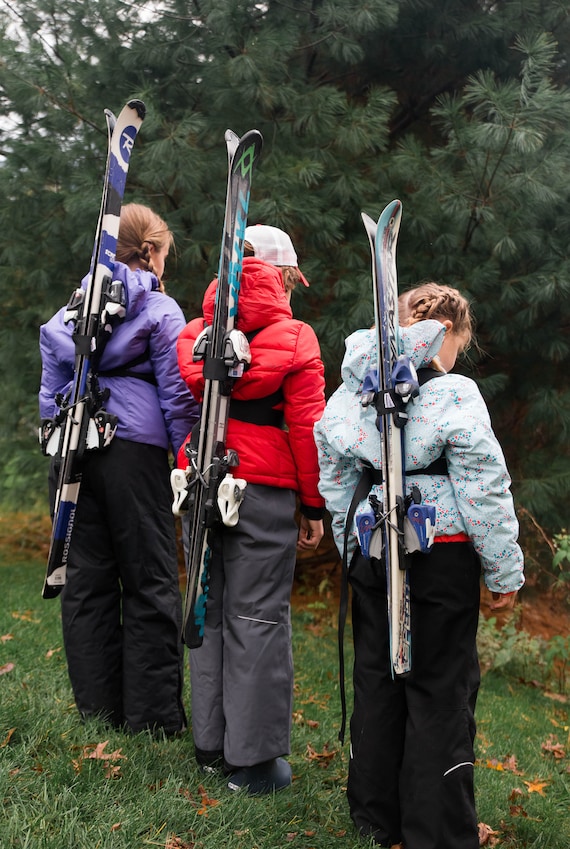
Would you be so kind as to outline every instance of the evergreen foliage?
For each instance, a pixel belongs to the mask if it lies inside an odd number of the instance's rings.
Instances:
[[[570,18],[567,0],[370,0],[361,3],[342,0],[162,0],[136,4],[122,0],[0,0],[4,15],[0,33],[0,271],[2,275],[0,334],[0,460],[3,497],[28,500],[44,490],[46,465],[37,448],[38,326],[60,306],[87,270],[98,211],[105,152],[104,107],[118,111],[131,96],[144,99],[148,111],[131,162],[126,197],[150,204],[166,217],[176,236],[177,258],[168,262],[169,288],[190,318],[199,311],[203,290],[217,268],[226,180],[224,130],[261,129],[266,143],[252,193],[250,218],[289,230],[312,288],[294,298],[295,314],[313,324],[320,337],[331,390],[337,385],[345,335],[373,321],[368,245],[359,211],[376,216],[393,197],[402,199],[404,212],[398,251],[399,276],[404,286],[428,277],[460,287],[475,304],[479,345],[462,367],[482,385],[513,476],[515,498],[553,531],[567,524],[570,489],[568,360],[570,195],[569,84]]]

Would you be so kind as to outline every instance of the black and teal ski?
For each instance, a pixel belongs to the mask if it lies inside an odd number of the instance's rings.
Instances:
[[[175,514],[186,508],[189,512],[189,540],[187,556],[187,581],[183,625],[183,640],[191,649],[202,645],[208,592],[210,549],[209,534],[218,522],[234,525],[246,482],[233,480],[230,469],[238,463],[237,455],[226,448],[227,424],[231,391],[235,381],[242,373],[249,356],[249,346],[245,337],[235,329],[242,265],[244,241],[253,172],[261,151],[263,136],[255,129],[240,138],[229,129],[225,135],[228,158],[228,179],[223,233],[213,322],[197,339],[194,348],[194,361],[202,361],[205,381],[200,420],[197,432],[186,448],[190,466],[185,474],[176,469],[172,474],[172,486],[175,498],[173,508]],[[222,500],[226,508],[222,516],[219,505]]]

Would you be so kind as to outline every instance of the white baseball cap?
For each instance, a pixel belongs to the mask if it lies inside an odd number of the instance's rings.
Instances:
[[[252,247],[257,258],[276,266],[290,266],[298,269],[301,280],[306,287],[310,285],[298,267],[297,255],[290,237],[287,233],[280,229],[272,226],[259,224],[245,227],[245,239]]]

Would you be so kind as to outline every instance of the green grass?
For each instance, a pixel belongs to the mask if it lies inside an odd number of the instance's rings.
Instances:
[[[5,849],[139,849],[156,846],[171,849],[281,849],[289,845],[306,849],[352,849],[369,845],[357,838],[351,825],[345,798],[348,746],[341,747],[337,740],[340,718],[334,609],[322,603],[294,611],[294,648],[296,664],[296,692],[291,761],[295,778],[292,789],[271,797],[252,798],[229,794],[222,779],[202,775],[193,764],[191,733],[177,740],[153,739],[149,734],[129,735],[112,731],[97,722],[82,724],[75,710],[67,675],[60,631],[59,602],[41,600],[44,562],[4,558],[1,568],[3,601],[0,617],[0,668],[15,664],[0,676],[0,797],[4,805],[0,821],[0,848]],[[484,678],[478,712],[479,731],[477,779],[479,819],[496,831],[500,847],[567,849],[570,845],[568,704],[545,697],[544,692],[491,673]],[[119,770],[116,778],[107,777],[104,760],[85,758],[86,748],[107,742],[104,752],[123,755],[108,763]],[[565,757],[558,759],[540,747],[552,737],[565,747]],[[530,792],[525,782],[547,782],[540,792]]]

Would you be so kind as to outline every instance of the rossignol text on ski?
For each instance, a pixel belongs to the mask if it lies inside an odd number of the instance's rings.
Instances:
[[[120,213],[133,145],[145,115],[145,104],[139,100],[130,100],[116,118],[110,110],[105,110],[108,144],[102,199],[86,289],[75,289],[67,307],[64,321],[72,323],[75,348],[74,378],[69,393],[57,399],[59,411],[55,418],[42,421],[39,433],[40,442],[44,455],[58,455],[60,463],[55,499],[53,524],[45,580],[42,594],[44,598],[55,598],[65,586],[67,563],[82,475],[82,459],[84,450],[107,447],[116,431],[117,419],[105,411],[104,405],[108,395],[100,390],[97,377],[97,369],[106,343],[115,325],[126,314],[123,287],[113,283],[113,272],[119,228]]]
[[[171,483],[174,495],[173,512],[177,514],[186,509],[190,512],[187,577],[182,638],[191,649],[202,644],[208,589],[210,549],[208,536],[212,528],[220,521],[229,526],[237,524],[239,504],[244,496],[245,481],[233,477],[230,469],[238,463],[236,452],[226,449],[226,436],[230,397],[233,384],[239,378],[250,359],[249,344],[244,334],[235,329],[246,226],[253,171],[262,148],[262,135],[255,129],[240,138],[229,129],[225,136],[228,158],[228,179],[223,233],[219,265],[214,320],[197,338],[194,347],[194,362],[203,361],[204,387],[200,421],[186,450],[190,465],[186,471],[176,469],[172,472]]]
[[[364,406],[373,404],[377,412],[376,424],[380,432],[381,449],[383,502],[370,498],[370,510],[358,517],[357,528],[363,554],[384,559],[387,577],[390,648],[393,674],[402,676],[410,672],[412,663],[410,589],[407,554],[413,551],[428,551],[432,544],[435,525],[435,507],[421,504],[420,492],[415,490],[412,496],[405,496],[405,426],[407,419],[406,406],[419,392],[417,374],[409,358],[401,353],[399,334],[396,248],[402,213],[401,201],[393,200],[383,211],[377,223],[363,212],[362,217],[369,238],[372,256],[372,269],[378,360],[378,369],[369,373],[363,384],[362,401]]]

